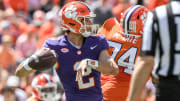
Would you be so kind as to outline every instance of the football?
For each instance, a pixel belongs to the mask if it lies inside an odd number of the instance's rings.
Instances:
[[[30,57],[28,61],[29,63],[28,65],[32,68],[39,71],[43,71],[47,69],[51,68],[55,65],[58,58],[58,56],[55,52],[55,51],[48,49],[45,48],[41,49],[36,52]]]

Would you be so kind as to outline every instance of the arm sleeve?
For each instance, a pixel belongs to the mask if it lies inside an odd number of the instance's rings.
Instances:
[[[105,50],[109,48],[108,42],[107,41],[104,35],[100,35],[99,38],[100,36],[100,44],[101,50]]]
[[[42,47],[45,48],[50,48],[51,50],[50,40],[48,38],[43,45]]]
[[[57,41],[52,39],[47,39],[43,45],[42,47],[45,48],[49,48],[53,50],[55,50],[56,44],[57,46]]]

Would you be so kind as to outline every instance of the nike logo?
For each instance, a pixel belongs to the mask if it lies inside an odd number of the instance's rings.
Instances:
[[[90,47],[91,50],[95,49],[97,46],[97,45]]]

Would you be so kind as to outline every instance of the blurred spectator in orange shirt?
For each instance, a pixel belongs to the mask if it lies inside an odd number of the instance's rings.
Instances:
[[[11,37],[12,44],[14,45],[15,42],[17,37],[18,37],[19,34],[17,26],[16,26],[12,20],[11,22],[8,20],[4,20],[0,22],[1,34],[4,35],[10,35]]]
[[[6,72],[8,71],[0,67],[0,92],[1,90],[6,84],[9,74],[10,73]],[[1,101],[1,100],[0,99],[0,101]]]
[[[40,38],[49,34],[52,34],[54,27],[55,29],[55,25],[54,21],[50,20],[52,21],[49,21],[43,24],[40,28],[39,32],[39,36]]]
[[[5,15],[4,17],[4,11],[2,10],[0,10],[0,23],[3,19],[4,20]]]
[[[58,5],[60,5],[61,0],[52,0],[53,4]]]
[[[26,31],[28,27],[28,23],[22,19],[18,19],[18,29],[20,34],[24,34]]]
[[[36,26],[31,24],[26,27],[26,32],[18,37],[17,41],[16,42],[16,51],[18,55],[18,61],[20,61],[24,58],[31,56],[36,50],[37,38],[37,33],[38,29],[35,27]]]
[[[169,1],[170,0],[149,0],[148,5],[148,9],[151,11],[155,8],[159,6],[167,4]]]
[[[12,38],[8,35],[3,35],[2,38],[2,43],[0,47],[0,56],[1,56],[0,60],[0,64],[2,67],[3,68],[6,70],[8,70],[8,72],[13,73],[15,72],[16,61],[15,57],[15,53],[12,47]]]
[[[121,13],[125,12],[123,11],[125,10],[129,7],[131,6],[130,1],[128,0],[117,0],[117,1],[113,7],[112,10],[113,15],[117,18],[117,20],[120,20],[121,16]],[[121,21],[119,21],[119,22],[120,22]]]
[[[54,30],[57,26],[55,20],[56,19],[55,16],[56,15],[54,15],[50,12],[46,14],[46,18],[47,22],[46,22],[41,26],[39,30],[39,35],[38,33],[39,37],[37,47],[37,48],[41,48],[44,43],[44,41],[48,38],[53,37],[53,32]]]
[[[6,6],[11,8],[16,12],[22,11],[27,13],[28,11],[28,1],[26,0],[4,0],[4,1],[6,5]]]

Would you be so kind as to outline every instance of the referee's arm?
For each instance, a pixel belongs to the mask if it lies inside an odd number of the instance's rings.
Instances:
[[[154,41],[152,33],[153,35],[154,33],[152,32],[153,26],[152,28],[153,24],[153,17],[152,13],[148,13],[148,16],[147,21],[145,25],[144,32],[143,40],[141,53],[140,56],[138,56],[133,73],[131,80],[129,94],[127,98],[127,101],[136,101],[141,91],[144,87],[149,75],[153,68],[154,64],[154,49],[152,48],[153,42]]]

